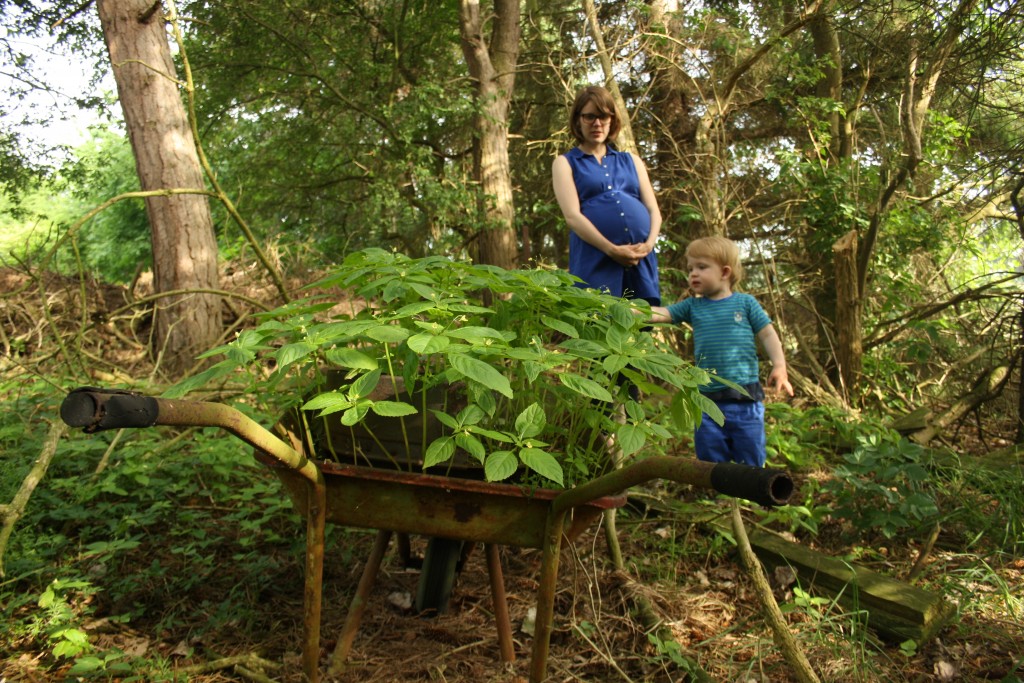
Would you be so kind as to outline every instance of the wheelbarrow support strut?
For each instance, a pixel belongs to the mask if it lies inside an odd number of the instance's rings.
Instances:
[[[131,392],[82,387],[71,392],[61,405],[61,417],[70,427],[81,427],[88,433],[109,429],[160,425],[221,427],[257,449],[279,471],[290,471],[305,481],[310,495],[305,495],[306,539],[304,606],[303,674],[308,683],[319,681],[320,635],[325,530],[328,508],[327,484],[321,467],[233,407],[217,403],[154,398]],[[555,494],[545,506],[544,534],[530,545],[542,548],[542,566],[537,598],[537,615],[530,670],[531,683],[544,681],[552,627],[555,590],[561,545],[568,512],[654,479],[666,479],[746,499],[766,506],[786,504],[795,488],[787,473],[728,463],[716,464],[678,457],[654,456],[632,463],[572,489]],[[498,627],[502,659],[511,660],[512,653],[504,604],[496,608],[496,616],[505,615]],[[363,605],[353,605],[343,632],[345,653],[351,644]],[[391,531],[408,532],[416,529],[380,529],[371,562],[379,563]],[[499,565],[493,538],[488,551],[488,565]],[[503,592],[493,588],[495,601],[504,603]]]

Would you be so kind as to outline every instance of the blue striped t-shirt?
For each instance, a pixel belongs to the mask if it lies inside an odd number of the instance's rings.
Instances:
[[[742,386],[759,382],[759,365],[755,337],[772,320],[753,296],[743,293],[734,293],[724,299],[714,300],[698,297],[690,297],[667,307],[673,323],[689,323],[693,330],[696,366]],[[701,392],[708,393],[725,389],[724,385],[714,382],[701,388]]]

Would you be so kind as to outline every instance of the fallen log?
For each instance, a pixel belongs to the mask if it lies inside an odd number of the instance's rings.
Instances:
[[[795,570],[804,587],[835,598],[838,604],[847,610],[865,613],[868,627],[884,639],[895,642],[910,640],[920,643],[930,640],[947,624],[955,612],[954,606],[941,595],[840,559],[833,558],[764,530],[759,529],[748,532],[750,544],[756,554],[767,567],[788,566]],[[731,528],[718,521],[713,524],[719,530],[731,532]]]

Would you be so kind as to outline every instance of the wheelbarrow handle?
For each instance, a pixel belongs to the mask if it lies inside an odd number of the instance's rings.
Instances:
[[[157,425],[172,426],[215,427],[228,431],[255,448],[258,457],[267,464],[286,467],[298,471],[301,476],[316,484],[322,483],[322,476],[315,463],[237,409],[220,403],[163,399],[146,396],[137,392],[89,387],[81,387],[71,391],[61,404],[60,417],[69,426],[82,428],[87,433],[120,428],[144,428]]]
[[[654,456],[634,462],[559,494],[552,504],[555,512],[579,506],[602,497],[619,493],[633,486],[657,479],[666,479],[703,488],[709,488],[725,495],[745,499],[767,506],[781,505],[788,502],[795,490],[794,484],[788,473],[780,470],[766,469],[733,463],[710,463],[691,458],[664,456]]]
[[[121,428],[139,428],[150,427],[156,424],[159,414],[158,399],[135,392],[87,387],[79,387],[70,392],[63,402],[60,409],[60,417],[69,426],[83,428],[86,433]]]

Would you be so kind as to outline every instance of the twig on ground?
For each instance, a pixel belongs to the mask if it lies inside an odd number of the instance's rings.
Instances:
[[[793,635],[789,630],[784,617],[776,601],[760,562],[751,547],[743,523],[738,500],[732,499],[732,514],[733,530],[741,559],[752,581],[754,590],[764,609],[765,616],[773,632],[775,641],[800,683],[820,683],[820,680]]]
[[[34,490],[43,478],[56,452],[59,441],[68,428],[61,422],[56,422],[51,425],[49,433],[44,443],[41,453],[10,504],[1,507],[3,521],[3,525],[0,529],[0,577],[5,576],[3,561],[5,550],[15,525],[22,515],[27,504]]]

